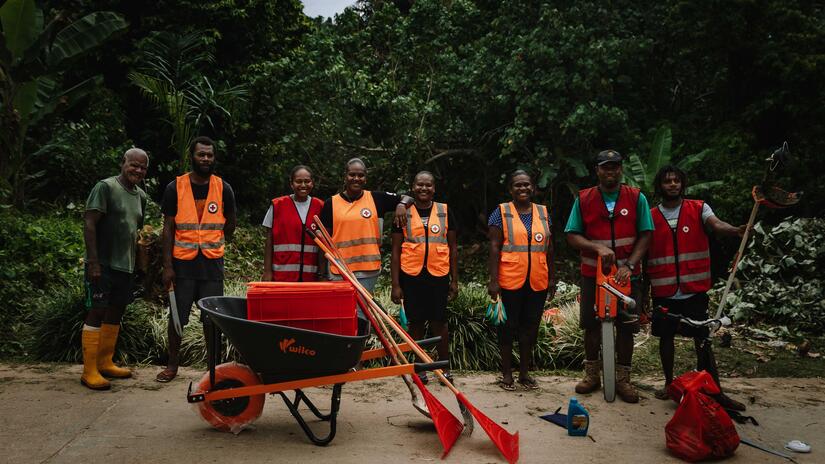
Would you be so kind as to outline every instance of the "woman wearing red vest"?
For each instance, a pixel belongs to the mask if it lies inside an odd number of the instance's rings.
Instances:
[[[489,236],[491,242],[488,266],[490,278],[487,291],[492,299],[500,297],[507,315],[507,321],[499,331],[499,344],[502,361],[502,378],[498,386],[510,392],[515,389],[512,373],[512,355],[514,332],[518,337],[520,358],[519,383],[527,390],[539,388],[536,382],[529,374],[530,362],[537,338],[539,325],[545,301],[554,297],[556,287],[550,219],[546,206],[530,202],[534,189],[531,176],[523,170],[517,170],[508,177],[508,188],[513,201],[500,204],[491,214],[488,220]]]
[[[449,359],[449,345],[446,315],[447,300],[455,298],[458,288],[457,251],[456,240],[456,224],[446,204],[432,201],[435,192],[434,177],[430,172],[422,171],[415,176],[412,186],[414,205],[406,211],[406,227],[393,227],[391,268],[392,286],[392,300],[397,304],[403,302],[410,325],[410,333],[415,340],[424,338],[427,321],[433,335],[442,337],[437,347],[439,359],[444,360]],[[425,372],[418,375],[425,384],[428,380]],[[445,371],[446,378],[452,380],[450,373]]]
[[[309,195],[314,187],[312,171],[307,166],[299,165],[293,168],[290,175],[290,185],[294,193],[273,199],[263,221],[262,225],[268,229],[264,258],[263,281],[275,281],[306,282],[318,280],[318,249],[313,240],[305,231],[305,225],[312,223],[314,217],[319,214],[324,202]]]

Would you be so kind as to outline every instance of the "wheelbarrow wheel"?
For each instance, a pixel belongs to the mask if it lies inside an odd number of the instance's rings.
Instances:
[[[260,417],[265,401],[265,394],[196,403],[199,413],[204,420],[218,430],[238,434]],[[215,384],[211,386],[209,372],[206,372],[199,382],[196,391],[213,391],[239,387],[257,385],[261,383],[259,377],[247,366],[233,362],[216,365]]]

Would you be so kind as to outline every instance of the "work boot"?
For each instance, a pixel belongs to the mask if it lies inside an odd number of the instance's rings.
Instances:
[[[113,363],[112,359],[118,337],[120,326],[119,324],[104,324],[101,325],[97,364],[98,371],[104,376],[116,378],[128,378],[132,376],[131,371],[127,368],[119,367]]]
[[[84,328],[82,332],[83,373],[81,377],[81,383],[91,389],[96,390],[106,390],[110,389],[111,385],[99,372],[97,366],[97,362],[100,334],[100,330],[89,330]]]
[[[599,389],[601,385],[600,380],[600,360],[589,361],[591,360],[585,360],[585,371],[583,379],[575,386],[576,393],[583,394],[590,393]]]
[[[713,395],[713,398],[724,408],[742,412],[746,411],[746,406],[743,404],[731,398],[724,393],[721,393],[717,395]]]
[[[638,390],[630,383],[630,375],[631,367],[617,364],[616,367],[616,392],[622,400],[628,403],[637,403],[639,400]]]

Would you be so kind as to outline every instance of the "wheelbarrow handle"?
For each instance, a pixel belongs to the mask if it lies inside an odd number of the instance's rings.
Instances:
[[[428,363],[414,363],[414,369],[416,373],[436,370],[441,369],[449,369],[449,360],[441,360]]]

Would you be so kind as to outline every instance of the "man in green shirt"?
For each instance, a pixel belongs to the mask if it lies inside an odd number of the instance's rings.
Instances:
[[[133,273],[135,266],[135,251],[138,231],[143,225],[147,195],[138,185],[145,177],[149,161],[146,152],[135,147],[125,152],[121,161],[121,174],[100,181],[94,186],[87,200],[84,221],[84,236],[86,247],[86,285],[87,297],[92,303],[82,331],[82,346],[84,367],[80,382],[92,390],[108,390],[111,385],[105,377],[120,378],[131,377],[131,370],[116,366],[112,361],[122,316],[126,307],[132,300]]]
[[[575,201],[565,229],[568,244],[581,252],[581,271],[580,324],[584,330],[585,352],[585,375],[583,380],[576,385],[576,392],[581,394],[593,392],[600,387],[600,370],[599,355],[601,340],[599,322],[594,315],[595,297],[595,281],[597,258],[601,258],[603,269],[609,270],[612,265],[617,265],[616,280],[623,283],[630,279],[632,297],[638,301],[641,293],[639,264],[648,248],[654,227],[647,199],[639,190],[621,183],[622,169],[622,156],[614,150],[606,150],[599,153],[596,159],[596,172],[599,182],[597,186],[581,190]],[[638,393],[630,382],[630,366],[632,358],[634,334],[639,330],[638,317],[616,323],[616,344],[617,364],[616,391],[623,400],[630,403],[638,402]]]

